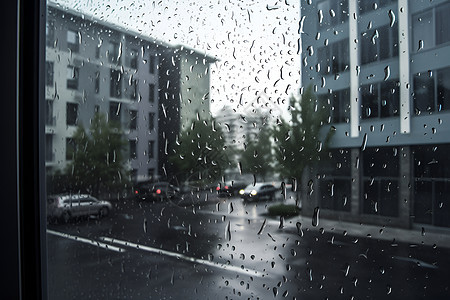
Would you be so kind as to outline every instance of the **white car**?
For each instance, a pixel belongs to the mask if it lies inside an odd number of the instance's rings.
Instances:
[[[112,209],[111,202],[99,200],[92,196],[87,194],[75,194],[73,195],[52,195],[47,197],[47,218],[52,221],[55,220],[61,220],[67,223],[71,218],[95,215],[102,217],[107,216]]]
[[[242,197],[244,201],[252,201],[269,200],[273,200],[275,197],[275,193],[277,189],[273,184],[269,183],[256,183],[255,185],[251,184],[246,187],[245,189],[241,189],[239,192],[240,196]]]

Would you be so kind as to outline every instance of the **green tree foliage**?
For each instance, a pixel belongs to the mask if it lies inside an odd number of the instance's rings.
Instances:
[[[119,124],[114,122],[107,122],[104,114],[96,113],[93,119],[88,132],[84,129],[83,125],[79,125],[73,137],[74,145],[72,162],[67,167],[66,172],[71,180],[73,192],[79,191],[91,193],[96,196],[104,192],[120,192],[128,182],[128,172],[126,168],[126,161],[124,155],[127,143],[124,137]]]
[[[240,161],[242,168],[242,173],[251,173],[262,179],[264,182],[267,178],[267,176],[274,172],[271,163],[273,160],[272,148],[271,139],[271,130],[262,126],[257,136],[253,138],[247,137],[245,150],[241,151],[240,156]]]
[[[177,170],[177,176],[180,181],[187,180],[191,180],[212,181],[220,177],[229,164],[228,158],[226,154],[224,141],[222,131],[220,127],[216,127],[214,119],[205,121],[193,121],[190,127],[181,132],[173,153],[169,157],[169,162],[173,164]]]
[[[320,136],[321,128],[326,122],[329,114],[329,110],[326,104],[319,104],[311,86],[309,86],[304,92],[300,99],[291,95],[290,102],[291,121],[281,120],[274,128],[275,150],[275,154],[277,162],[277,169],[284,178],[295,179],[300,183],[305,168],[326,157],[326,151],[328,147],[329,141],[335,131],[331,130],[321,140]]]

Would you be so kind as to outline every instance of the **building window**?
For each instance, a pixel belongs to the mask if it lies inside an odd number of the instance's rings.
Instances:
[[[53,48],[55,45],[55,24],[54,20],[47,20],[46,27],[46,45]]]
[[[127,56],[127,66],[133,69],[137,69],[138,67],[138,50],[134,49],[131,49],[129,52],[129,56]]]
[[[127,99],[136,100],[137,100],[138,92],[138,84],[136,79],[130,79],[127,84],[124,93],[125,91],[125,96]]]
[[[110,97],[117,98],[121,98],[121,93],[122,93],[121,89],[122,85],[122,76],[119,70],[111,69],[110,72]]]
[[[46,162],[52,162],[54,161],[53,146],[53,135],[51,134],[46,134],[45,137],[46,141],[45,150],[45,158]]]
[[[350,203],[351,199],[351,187],[352,181],[350,165],[351,166],[351,149],[333,149],[328,152],[329,159],[325,160],[319,164],[319,172],[325,175],[320,181],[320,188],[319,186],[321,207],[325,209],[329,209],[339,211],[344,211],[349,212],[351,207]]]
[[[432,48],[435,44],[434,39],[434,35],[429,33],[433,31],[434,22],[433,24],[433,10],[428,11],[420,14],[415,15],[412,19],[412,51],[416,51],[428,49]]]
[[[414,85],[414,102],[415,110],[416,114],[420,114],[422,112],[430,111],[434,111],[434,77],[429,75],[428,73],[419,73],[414,75],[413,83]]]
[[[73,52],[79,52],[80,39],[80,35],[78,31],[68,30],[67,33],[67,47]]]
[[[437,73],[437,83],[438,109],[441,110],[449,110],[450,108],[450,68],[446,68],[446,69],[439,70]]]
[[[80,68],[69,65],[66,70],[67,88],[70,89],[78,89],[79,79],[79,69]]]
[[[388,5],[392,3],[396,3],[398,1],[396,0],[360,0],[362,1],[358,1],[361,14],[367,13],[368,12],[373,11],[380,8]]]
[[[384,82],[365,85],[361,86],[362,112],[362,119],[376,118],[380,117],[385,118],[399,115],[399,96],[398,81],[394,80],[384,81]]]
[[[317,53],[318,63],[319,69],[320,67],[319,73],[323,75],[331,73],[336,74],[347,70],[349,66],[349,47],[348,40],[342,40],[329,45],[325,46],[318,49]]]
[[[66,106],[66,125],[69,126],[76,126],[78,122],[78,104],[74,103],[67,103]]]
[[[450,157],[448,154],[450,151],[450,144],[442,144],[440,145],[425,145],[415,146],[412,148],[414,163],[414,222],[421,224],[429,224],[437,226],[441,226],[450,227],[450,205],[446,205],[448,202],[448,196],[450,193],[450,168],[447,167],[450,163]]]
[[[398,26],[396,22],[392,27],[388,25],[384,26],[374,30],[370,30],[363,33],[361,39],[361,47],[360,51],[361,55],[361,63],[362,65],[382,60],[389,58],[398,56]]]
[[[348,0],[334,1],[336,0],[326,0],[318,3],[317,7],[319,11],[319,27],[326,28],[340,24],[346,22],[348,19]]]
[[[155,113],[149,113],[149,117],[148,121],[149,131],[153,131],[155,128]]]
[[[149,102],[153,103],[155,100],[155,85],[153,84],[149,84]]]
[[[149,72],[152,74],[156,73],[155,72],[155,64],[156,66],[155,60],[156,58],[154,56],[150,55],[149,60],[150,58],[149,63]]]
[[[101,46],[102,45],[98,45],[95,49],[95,58],[98,59],[100,58]]]
[[[55,123],[53,115],[53,100],[47,99],[46,101],[45,118],[45,125],[52,126],[56,125],[55,124]]]
[[[136,159],[137,157],[137,140],[129,140],[129,148],[130,160]]]
[[[424,112],[429,112],[446,110],[450,110],[450,68],[444,68],[436,71],[430,70],[426,72],[415,74],[413,78],[414,88],[414,94],[413,94],[415,113],[418,115]]]
[[[66,138],[66,160],[73,160],[76,148],[75,142],[73,138]]]
[[[119,122],[120,124],[121,118],[121,105],[119,102],[115,102],[111,101],[110,103],[109,116],[109,121],[114,122]]]
[[[383,148],[367,148],[362,152],[363,162],[363,193],[362,202],[363,213],[394,217],[398,217],[399,207],[398,190],[399,162],[398,148],[381,147]]]
[[[119,55],[120,51],[119,52],[120,46],[120,44],[116,42],[112,41],[110,41],[110,43],[108,45],[107,55],[109,63],[115,63],[120,64],[120,59]]]
[[[155,142],[153,141],[149,141],[148,144],[148,155],[149,159],[155,158],[154,157],[154,150]]]
[[[46,61],[45,69],[46,73],[46,77],[45,82],[46,82],[46,86],[53,86],[54,82],[54,63],[52,62]]]
[[[450,3],[447,3],[436,8],[436,44],[438,45],[449,42],[450,40],[450,21],[449,17],[450,13]]]
[[[332,122],[335,123],[346,123],[349,121],[350,115],[350,100],[349,89],[343,89],[345,90],[333,91],[332,96],[332,103],[331,101],[332,109]]]
[[[96,94],[98,94],[100,89],[100,72],[98,71],[96,71],[94,77],[94,90]]]
[[[130,116],[129,129],[132,130],[136,130],[137,128],[137,111],[135,110],[130,110],[129,112]]]

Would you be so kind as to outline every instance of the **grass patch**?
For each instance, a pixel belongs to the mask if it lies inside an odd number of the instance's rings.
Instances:
[[[295,205],[291,205],[279,204],[277,205],[273,205],[269,207],[268,208],[268,215],[271,216],[281,216],[286,217],[297,216],[300,212],[300,208]]]

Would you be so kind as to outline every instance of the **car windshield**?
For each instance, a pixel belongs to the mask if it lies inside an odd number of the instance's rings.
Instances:
[[[39,110],[41,123],[39,144],[45,145],[41,158],[47,195],[69,195],[59,207],[47,206],[45,264],[49,299],[335,299],[449,299],[450,291],[450,141],[450,0],[359,0],[241,1],[237,0],[155,1],[131,0],[111,1],[47,0],[45,46],[42,68],[43,79]],[[42,201],[51,204],[55,198],[50,197]]]

